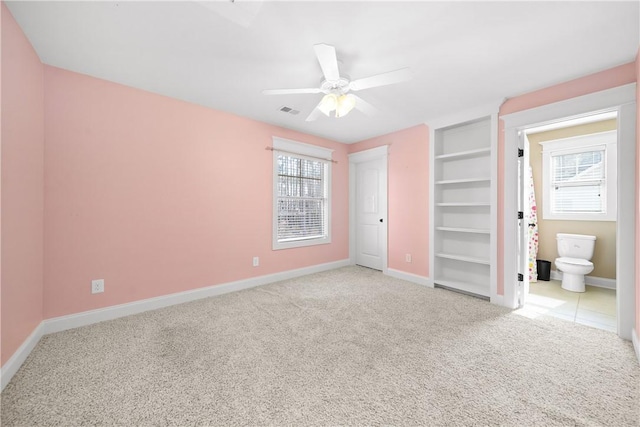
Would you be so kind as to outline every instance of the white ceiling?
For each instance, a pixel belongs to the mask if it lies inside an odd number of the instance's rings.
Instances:
[[[267,1],[259,3],[185,1],[173,2],[18,1],[6,3],[44,63],[262,121],[343,142],[351,143],[412,126],[433,118],[493,102],[633,61],[639,45],[639,2],[628,2],[401,2],[357,1],[353,2]],[[268,96],[261,94],[262,89],[316,87],[323,77],[312,47],[319,42],[334,45],[341,63],[341,73],[356,79],[409,66],[415,78],[408,82],[360,91],[359,96],[385,111],[371,118],[356,110],[340,119],[322,116],[315,122],[304,122],[323,94]],[[227,17],[230,12],[245,18],[249,9],[258,9],[252,22],[237,23]],[[302,111],[297,116],[278,111],[282,105]]]

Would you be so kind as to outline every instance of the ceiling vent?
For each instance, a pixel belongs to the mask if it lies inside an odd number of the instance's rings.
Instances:
[[[300,113],[300,111],[286,106],[282,106],[279,110],[283,112],[288,113],[294,115],[296,115]]]

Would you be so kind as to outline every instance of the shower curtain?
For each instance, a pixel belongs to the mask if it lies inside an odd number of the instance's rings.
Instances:
[[[529,187],[528,204],[529,208],[528,217],[528,248],[529,280],[531,282],[537,282],[537,265],[538,239],[537,208],[534,189],[534,184],[532,170],[531,166],[529,164]]]

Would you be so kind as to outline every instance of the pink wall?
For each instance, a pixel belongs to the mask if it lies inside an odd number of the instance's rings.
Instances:
[[[348,258],[348,159],[345,145],[273,126],[45,65],[45,262],[44,317],[49,318],[222,283]],[[272,252],[272,153],[265,150],[274,135],[335,149],[332,182],[332,244]],[[90,294],[90,280],[105,278],[105,293]],[[260,267],[252,267],[252,256],[260,256]]]
[[[30,44],[4,4],[2,2],[1,53],[2,66],[1,81],[2,88],[1,171],[1,204],[2,208],[1,261],[2,306],[1,310],[2,338],[1,364],[5,363],[42,320],[43,274],[43,167],[44,147],[43,66]]]
[[[509,99],[501,106],[499,112],[500,116],[549,104],[583,95],[600,91],[635,82],[636,78],[636,64],[633,62],[600,72]],[[504,208],[504,139],[503,124],[501,120],[499,124],[498,158],[498,271],[503,272],[504,247],[502,230],[504,222],[503,212]],[[504,277],[499,273],[497,286],[499,294],[504,294]]]
[[[429,132],[427,126],[422,125],[349,145],[349,153],[353,153],[387,144],[389,143],[388,172],[388,267],[394,269],[426,277],[429,277],[429,211]],[[405,262],[405,254],[412,254],[412,263]]]

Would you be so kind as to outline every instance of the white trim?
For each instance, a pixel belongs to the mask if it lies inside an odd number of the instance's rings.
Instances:
[[[517,306],[516,255],[516,246],[518,230],[516,216],[518,200],[517,160],[518,132],[531,128],[598,113],[618,110],[618,168],[618,207],[616,253],[617,289],[618,335],[627,340],[631,339],[631,332],[635,318],[635,240],[635,164],[636,142],[635,126],[636,114],[635,93],[636,83],[610,89],[499,117],[505,122],[504,154],[504,221],[503,228],[504,268],[502,273],[504,286],[504,305],[513,308]]]
[[[423,276],[405,272],[399,270],[388,268],[384,274],[391,277],[402,280],[408,281],[416,284],[433,288],[433,281],[428,277]]]
[[[497,305],[504,306],[504,297],[501,295],[493,295],[491,296],[490,297],[490,303]]]
[[[573,119],[590,116],[629,103],[635,102],[636,82],[625,85],[568,99],[534,108],[500,116],[504,123],[505,129],[510,128],[528,129],[541,126],[545,126]]]
[[[614,279],[604,278],[593,276],[585,276],[585,284],[596,287],[615,290],[617,289],[617,281]],[[562,272],[557,270],[550,270],[550,279],[560,281],[562,280]]]
[[[585,283],[588,285],[601,288],[616,290],[617,288],[617,281],[614,279],[604,278],[593,276],[585,276]]]
[[[618,190],[616,249],[616,277],[618,284],[616,295],[617,303],[617,326],[618,336],[631,341],[631,333],[635,323],[636,315],[635,263],[636,259],[635,241],[636,235],[636,209],[637,203],[636,174],[636,102],[619,106],[618,115],[618,154],[617,158]]]
[[[0,391],[3,390],[20,368],[31,352],[44,334],[44,329],[42,321],[33,331],[11,357],[2,367],[0,370],[0,380],[1,386]]]
[[[389,145],[384,145],[378,147],[354,153],[348,155],[350,163],[359,163],[378,159],[382,157],[387,157],[389,149]]]
[[[386,200],[385,204],[387,208],[384,214],[384,220],[383,224],[384,230],[383,252],[382,263],[383,261],[382,272],[386,275],[388,268],[388,161],[389,145],[384,145],[378,147],[354,153],[348,155],[349,159],[349,257],[351,266],[356,264],[356,186],[357,178],[355,165],[360,163],[378,159],[384,159],[386,181],[387,185],[384,190]]]
[[[635,328],[633,329],[632,330],[632,341],[636,356],[637,359],[640,364],[640,341],[637,330]]]
[[[320,272],[344,267],[350,264],[348,259],[337,261],[266,275],[241,280],[152,298],[107,307],[49,319],[42,321],[1,369],[0,373],[2,390],[8,384],[13,376],[19,369],[43,335],[49,334],[118,318],[210,297],[238,291]]]
[[[480,118],[482,118],[496,114],[504,101],[504,99],[499,100],[488,104],[465,110],[455,114],[433,118],[426,121],[425,123],[429,128],[431,130],[439,129],[467,122],[472,122]]]
[[[490,303],[503,305],[503,297],[498,295],[497,290],[498,276],[497,259],[498,214],[498,142],[498,113],[499,105],[491,115],[491,179],[490,202],[490,252],[489,256],[490,264]]]
[[[99,322],[118,318],[201,299],[260,286],[280,281],[299,277],[319,272],[335,269],[349,265],[349,259],[332,262],[266,275],[206,287],[132,302],[50,319],[44,321],[44,333],[47,334],[66,330]]]
[[[333,149],[318,146],[304,143],[283,138],[275,136],[272,137],[273,143],[273,149],[280,150],[323,159],[330,161],[332,157]]]
[[[606,111],[608,112],[579,117],[575,119],[569,120],[564,120],[560,122],[550,124],[533,128],[529,128],[527,131],[530,133],[537,133],[549,131],[564,128],[570,126],[575,126],[597,122],[613,119],[617,118],[617,113],[614,111]]]
[[[435,277],[436,264],[435,261],[435,239],[436,235],[435,206],[436,201],[435,192],[436,192],[435,185],[436,180],[435,175],[436,150],[435,146],[436,136],[436,128],[432,125],[427,124],[429,131],[429,156],[428,160],[429,170],[429,209],[428,216],[429,214],[428,243],[429,265],[428,270],[431,277]]]

